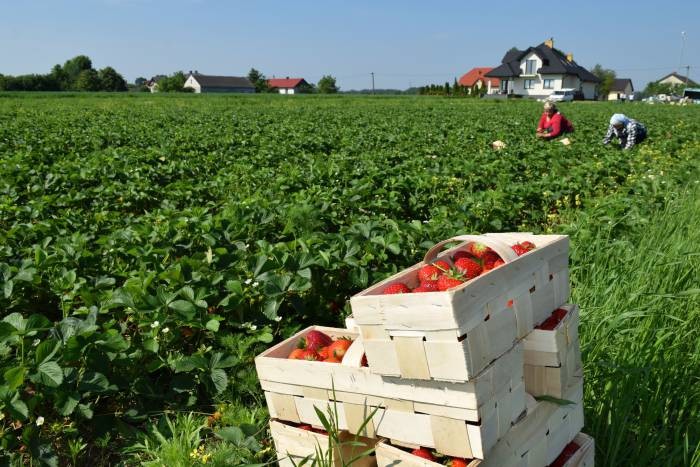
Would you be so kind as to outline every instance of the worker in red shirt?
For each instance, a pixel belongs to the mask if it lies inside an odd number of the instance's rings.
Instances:
[[[553,139],[564,133],[570,133],[574,131],[573,125],[559,112],[556,106],[553,102],[547,101],[544,105],[544,112],[541,117],[538,127],[536,131],[536,137],[544,139]]]

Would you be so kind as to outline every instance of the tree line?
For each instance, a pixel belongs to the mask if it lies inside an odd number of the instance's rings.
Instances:
[[[316,85],[309,83],[302,84],[295,92],[300,93],[313,94],[311,93],[330,94],[338,93],[340,89],[337,85],[336,80],[332,75],[324,75]],[[251,68],[248,74],[248,80],[256,87],[256,93],[276,92],[276,88],[270,88],[267,77],[255,68]]]
[[[0,90],[7,91],[98,91],[117,92],[128,91],[126,80],[113,68],[108,66],[99,70],[94,69],[90,58],[84,55],[79,55],[68,60],[62,65],[56,64],[48,74],[32,74],[16,76],[7,76],[0,74]]]

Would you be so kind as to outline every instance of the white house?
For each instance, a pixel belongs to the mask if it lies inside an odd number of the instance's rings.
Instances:
[[[279,94],[293,94],[302,92],[306,88],[310,88],[310,85],[302,78],[273,78],[267,80],[268,87],[271,89],[276,89]]]
[[[195,93],[219,92],[242,93],[255,93],[255,86],[245,77],[237,77],[219,76],[203,75],[196,72],[189,74],[184,84],[183,88],[192,88]]]
[[[584,99],[596,99],[596,86],[600,81],[597,77],[574,61],[572,54],[565,54],[554,47],[552,38],[535,47],[531,47],[525,50],[514,49],[507,52],[502,60],[501,65],[488,72],[484,76],[501,79],[501,93],[534,98],[546,98],[556,90],[565,89],[573,89],[579,92]]]
[[[615,79],[612,84],[610,88],[607,100],[625,100],[630,99],[634,92],[633,85],[631,79]]]

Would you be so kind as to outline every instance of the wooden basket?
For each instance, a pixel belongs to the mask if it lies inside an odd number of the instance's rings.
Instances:
[[[293,467],[299,465],[304,458],[309,460],[306,465],[312,465],[311,460],[315,458],[318,451],[326,455],[328,451],[328,435],[304,430],[287,423],[272,419],[270,423],[270,429],[278,458],[279,467]],[[356,437],[344,432],[339,435],[341,445],[335,447],[333,462],[335,466],[342,467],[342,460],[349,460],[375,446],[378,440],[369,438]],[[376,467],[376,457],[372,455],[358,460],[351,465],[359,467]],[[348,444],[356,441],[362,443],[362,446]]]
[[[340,428],[369,437],[382,436],[399,442],[406,446],[428,446],[458,457],[481,458],[511,426],[525,409],[525,394],[523,380],[522,344],[517,344],[470,382],[446,383],[379,376],[361,365],[362,340],[350,330],[312,326],[262,353],[255,359],[259,380],[264,391],[271,417],[321,427],[314,406],[327,413],[330,408],[337,411]],[[333,337],[346,336],[356,339],[340,364],[285,359],[300,339],[312,329],[319,330]],[[361,433],[359,428],[367,418],[372,418]]]
[[[355,322],[360,329],[371,371],[381,375],[460,382],[471,379],[542,321],[556,308],[564,304],[569,297],[568,254],[569,242],[567,236],[513,233],[476,236],[459,236],[440,242],[428,251],[423,261],[353,296],[350,301]],[[449,261],[453,253],[473,242],[483,243],[498,253],[506,264],[448,291],[410,294],[383,295],[383,291],[388,285],[401,282],[413,287],[418,285],[418,269],[438,258]],[[527,240],[537,245],[535,249],[518,258],[509,245]],[[445,245],[451,242],[461,242],[458,246],[438,254]]]
[[[568,312],[553,330],[534,329],[523,341],[525,366],[524,373],[526,392],[535,396],[541,396],[545,395],[562,398],[566,387],[571,384],[572,379],[582,376],[582,366],[578,334],[579,312],[577,305],[565,305],[560,307]]]
[[[405,450],[395,446],[386,441],[382,441],[377,444],[376,451],[376,458],[378,467],[444,467],[443,464],[418,457]],[[477,467],[481,465],[481,460],[474,459],[467,463],[467,467]]]
[[[578,448],[569,459],[564,462],[560,467],[594,467],[595,447],[593,438],[581,432],[577,434],[573,441],[578,445]]]

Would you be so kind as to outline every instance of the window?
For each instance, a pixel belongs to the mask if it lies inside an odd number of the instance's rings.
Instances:
[[[535,87],[535,80],[531,79],[527,79],[525,80],[524,81],[524,89],[534,89]]]
[[[537,61],[533,59],[534,60],[527,60],[526,63],[526,74],[528,75],[532,75],[536,74]]]
[[[544,79],[543,82],[543,89],[553,89],[554,85],[554,80],[552,79]]]

